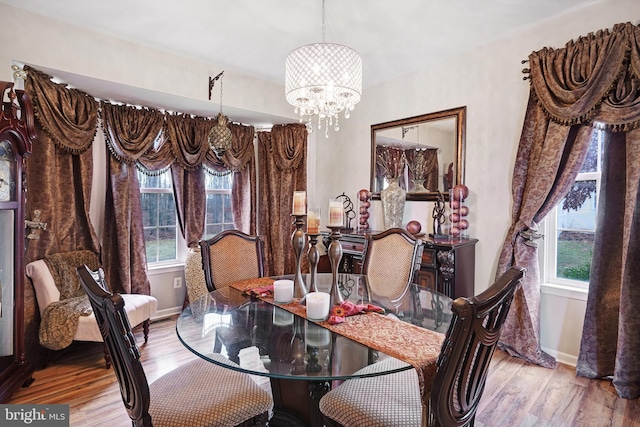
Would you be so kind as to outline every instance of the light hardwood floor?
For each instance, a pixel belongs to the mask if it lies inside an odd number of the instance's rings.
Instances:
[[[627,427],[640,426],[640,399],[626,400],[617,397],[610,382],[577,378],[573,367],[562,365],[554,370],[539,367],[509,356],[503,352],[497,352],[493,359],[485,390],[476,419],[476,427],[509,427],[513,426],[530,427],[562,426],[595,427],[614,426]],[[122,403],[117,382],[113,371],[105,369],[101,343],[74,343],[67,351],[56,353],[47,368],[34,372],[35,381],[30,387],[20,389],[9,403],[62,403],[70,405],[70,426],[84,427],[108,425],[112,427],[131,425]],[[175,317],[152,323],[148,343],[140,345],[143,341],[141,328],[134,329],[141,350],[143,363],[148,380],[151,382],[195,356],[183,347],[175,334]]]

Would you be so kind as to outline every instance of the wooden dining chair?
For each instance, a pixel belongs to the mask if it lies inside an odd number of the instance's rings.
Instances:
[[[260,236],[249,235],[239,230],[226,230],[209,239],[199,241],[201,250],[202,262],[207,288],[211,291],[237,281],[264,276],[264,245]]]
[[[483,392],[491,359],[497,345],[501,330],[518,287],[524,274],[524,268],[512,267],[500,277],[485,291],[474,297],[459,297],[452,304],[453,318],[445,337],[437,363],[437,369],[430,393],[429,407],[423,411],[416,371],[412,369],[384,376],[348,380],[321,398],[319,405],[327,426],[409,427],[422,425],[445,427],[473,426],[477,407]],[[374,364],[364,369],[375,370]]]
[[[80,282],[88,296],[113,364],[113,368],[119,383],[123,402],[134,427],[161,426],[173,427],[220,426],[265,426],[268,422],[269,412],[273,406],[273,401],[269,393],[260,387],[246,374],[222,367],[200,358],[187,363],[164,375],[149,385],[140,360],[140,353],[132,333],[121,295],[107,291],[102,270],[94,272],[85,266],[77,269]]]
[[[406,231],[400,228],[392,228],[383,232],[369,236],[365,242],[362,273],[366,275],[369,288],[369,294],[373,302],[383,306],[388,309],[401,310],[401,303],[412,285],[415,272],[419,269],[423,250],[423,241],[414,237]]]

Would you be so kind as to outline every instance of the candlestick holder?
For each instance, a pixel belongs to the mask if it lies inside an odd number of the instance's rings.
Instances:
[[[341,244],[339,240],[341,236],[340,229],[341,231],[342,226],[330,226],[327,228],[331,229],[330,239],[331,241],[328,250],[328,255],[332,271],[332,282],[330,294],[330,305],[339,305],[344,301],[338,285],[337,276],[339,267],[343,252]]]
[[[303,230],[305,223],[304,219],[307,215],[292,214],[295,219],[292,225],[295,225],[295,229],[291,237],[291,241],[296,260],[296,269],[294,279],[294,298],[303,298],[308,292],[303,280],[301,272],[301,259],[304,248],[306,244],[306,238],[304,230]]]
[[[317,247],[318,238],[320,234],[312,233],[307,233],[309,238],[309,242],[310,246],[307,255],[309,263],[310,269],[310,280],[309,289],[314,292],[318,292],[317,283],[316,285],[317,266],[319,261],[320,255],[319,250]]]

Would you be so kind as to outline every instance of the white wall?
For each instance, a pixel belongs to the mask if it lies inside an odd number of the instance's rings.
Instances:
[[[640,17],[640,2],[636,0],[610,0],[583,9],[515,34],[505,34],[505,39],[480,49],[368,89],[349,120],[342,121],[339,135],[324,144],[321,140],[318,145],[318,182],[327,182],[322,188],[324,199],[344,191],[353,198],[360,188],[369,188],[370,166],[370,126],[374,124],[467,105],[466,170],[465,182],[470,189],[470,236],[480,240],[476,248],[476,293],[484,290],[493,280],[501,247],[510,223],[511,209],[511,177],[529,92],[529,83],[523,80],[521,60],[526,59],[531,52],[548,46],[561,48],[571,39],[623,22],[637,22]],[[564,362],[573,363],[578,352],[585,307],[584,295],[560,294],[546,288],[542,298],[542,314],[541,336],[543,348]],[[407,202],[403,223],[415,219],[424,224],[430,220],[432,204],[423,202]],[[371,225],[375,229],[382,229],[382,216],[380,202],[374,202]]]

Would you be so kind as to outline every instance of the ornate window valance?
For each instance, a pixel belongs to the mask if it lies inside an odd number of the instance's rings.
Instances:
[[[630,130],[640,126],[640,111],[637,106],[640,102],[640,28],[630,23],[615,24],[612,30],[602,30],[569,42],[561,49],[545,48],[529,55],[530,75],[533,96],[552,121],[567,125],[580,124],[588,121],[606,123],[605,127],[614,131]]]

